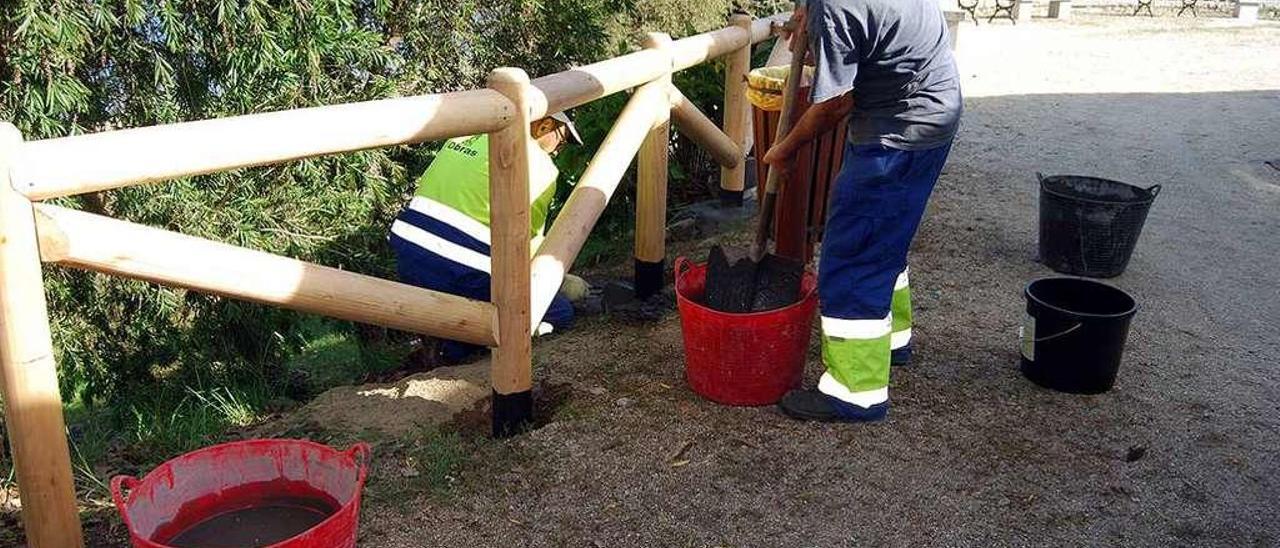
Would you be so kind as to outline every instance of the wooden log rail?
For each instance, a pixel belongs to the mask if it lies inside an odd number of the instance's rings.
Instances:
[[[643,295],[662,287],[670,123],[703,148],[723,167],[722,188],[740,192],[748,108],[740,97],[752,46],[773,36],[786,14],[760,19],[736,15],[725,28],[674,41],[662,34],[650,34],[638,52],[530,80],[520,69],[496,68],[484,89],[273,112],[24,142],[16,127],[0,121],[0,367],[7,427],[22,500],[22,517],[29,547],[83,546],[43,288],[42,261],[324,315],[491,346],[495,435],[515,433],[532,415],[531,335],[633,159],[637,159],[636,285]],[[342,152],[431,141],[480,133],[490,134],[492,302],[482,302],[71,209],[32,202]],[[536,145],[528,133],[529,122],[630,88],[635,91],[531,261],[528,236],[530,159]],[[672,73],[727,56],[725,131],[719,129],[670,83]]]
[[[40,237],[40,254],[43,261],[286,308],[419,333],[428,333],[491,347],[497,342],[494,330],[492,304],[332,268],[48,204],[36,204],[36,227]]]

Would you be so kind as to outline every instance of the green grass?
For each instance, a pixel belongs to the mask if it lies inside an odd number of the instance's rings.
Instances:
[[[424,494],[437,498],[449,497],[460,482],[460,474],[477,452],[476,444],[489,443],[488,440],[473,440],[465,438],[457,432],[434,429],[425,429],[416,436],[406,441],[392,441],[375,446],[372,459],[379,462],[370,477],[365,495],[374,501],[393,503],[411,499]]]

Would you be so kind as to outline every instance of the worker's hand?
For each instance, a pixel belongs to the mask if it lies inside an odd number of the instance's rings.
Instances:
[[[784,139],[782,142],[776,143],[772,146],[764,156],[763,161],[768,164],[771,170],[778,170],[779,176],[785,176],[791,168],[794,152],[788,140]]]
[[[590,293],[592,286],[581,277],[571,274],[565,273],[560,292],[572,303],[577,303],[583,300]]]

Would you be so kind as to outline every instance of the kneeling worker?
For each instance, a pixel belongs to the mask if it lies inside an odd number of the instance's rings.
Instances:
[[[419,179],[414,197],[391,226],[390,241],[397,258],[397,270],[402,283],[483,301],[490,301],[490,212],[488,135],[476,135],[448,140]],[[532,154],[533,173],[530,192],[531,246],[536,251],[541,241],[550,206],[555,193],[558,171],[551,158],[568,137],[581,144],[576,128],[565,114],[558,113],[531,123],[531,134],[545,154]],[[562,295],[557,295],[537,331],[541,334],[570,326],[574,316],[572,304]],[[444,341],[440,346],[441,357],[447,364],[464,361],[484,347],[457,341]]]

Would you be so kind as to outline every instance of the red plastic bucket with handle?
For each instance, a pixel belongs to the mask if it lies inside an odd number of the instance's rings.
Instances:
[[[756,313],[725,313],[699,304],[705,289],[707,265],[693,263],[681,256],[676,260],[675,284],[685,349],[687,381],[694,391],[710,400],[730,405],[755,406],[776,403],[787,391],[800,386],[811,335],[812,319],[817,307],[816,276],[807,271],[801,281],[800,301],[787,307]]]
[[[285,548],[355,547],[360,497],[367,473],[369,446],[361,442],[344,451],[304,440],[261,439],[228,443],[209,447],[185,454],[166,462],[139,479],[129,476],[115,476],[111,482],[112,496],[136,548],[162,548],[216,519],[255,508],[288,504],[304,512],[316,513],[313,526],[286,538],[267,541],[235,540],[243,538],[265,538],[220,523],[219,545],[252,545]]]

